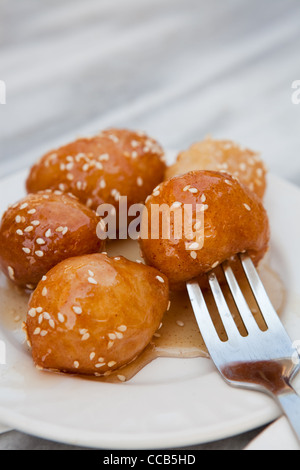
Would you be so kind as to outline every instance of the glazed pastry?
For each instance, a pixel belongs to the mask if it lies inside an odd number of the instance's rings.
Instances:
[[[155,186],[163,180],[166,167],[163,158],[164,154],[162,149],[157,142],[143,133],[120,129],[109,129],[92,138],[81,138],[69,144],[47,153],[38,163],[33,166],[27,180],[27,192],[35,192],[45,189],[56,189],[76,195],[82,203],[95,210],[104,202],[113,205],[117,209],[120,196],[127,196],[129,206],[135,203],[143,203]]]
[[[199,170],[203,170],[218,171],[231,174],[244,184],[261,198],[263,198],[266,187],[266,169],[261,159],[258,154],[248,149],[243,149],[232,141],[226,140],[215,140],[208,138],[203,141],[193,144],[189,149],[179,154],[175,163],[166,170],[166,179],[192,171]]]
[[[65,260],[52,269],[38,285],[30,300],[26,324],[28,338],[31,346],[34,363],[39,368],[71,373],[91,375],[106,375],[132,361],[149,343],[153,335],[160,325],[164,312],[167,311],[169,295],[167,278],[156,270],[150,267],[130,261],[122,257],[110,258],[104,254],[93,254]]]
[[[99,220],[95,213],[82,204],[73,196],[50,191],[44,191],[36,194],[31,194],[9,208],[3,216],[0,227],[0,266],[3,272],[17,285],[33,289],[44,275],[54,266],[61,261],[70,257],[99,251],[103,249],[103,242],[97,236],[96,232]]]
[[[171,289],[183,289],[186,282],[207,272],[238,253],[247,251],[256,264],[262,259],[268,247],[269,237],[269,226],[267,214],[259,198],[251,191],[231,176],[223,173],[206,171],[194,171],[181,176],[175,177],[159,185],[148,199],[146,205],[147,211],[144,211],[142,221],[143,230],[140,242],[143,257],[148,264],[157,268],[168,277]],[[174,224],[175,218],[170,217],[171,230],[169,238],[162,236],[162,226],[152,227],[155,223],[151,217],[151,211],[154,205],[165,205],[181,212],[184,204],[191,208],[191,231],[182,231],[182,237],[174,236]],[[156,229],[158,236],[153,238]],[[198,204],[198,213],[196,210]]]

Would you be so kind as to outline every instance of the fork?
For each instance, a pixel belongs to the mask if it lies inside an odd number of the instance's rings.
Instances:
[[[291,383],[299,369],[300,359],[298,353],[274,309],[251,259],[247,253],[237,255],[264,320],[266,327],[264,331],[260,329],[255,319],[229,262],[225,261],[221,266],[233,299],[246,330],[246,336],[242,336],[233,317],[216,274],[213,270],[207,276],[210,287],[218,312],[226,333],[227,338],[221,338],[216,329],[202,291],[197,281],[193,280],[187,283],[187,288],[192,306],[199,328],[212,360],[223,378],[230,385],[264,392],[273,397],[288,419],[297,437],[300,442],[300,398],[292,387]]]

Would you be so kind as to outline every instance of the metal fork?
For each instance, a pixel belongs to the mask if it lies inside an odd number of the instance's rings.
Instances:
[[[226,382],[233,386],[252,389],[267,393],[275,399],[287,417],[300,442],[300,398],[292,387],[291,382],[299,370],[299,356],[270,301],[263,285],[251,259],[246,253],[238,255],[245,274],[265,322],[267,329],[262,331],[255,320],[229,262],[224,262],[221,266],[231,293],[241,318],[247,331],[247,336],[242,336],[234,320],[214,270],[208,274],[209,285],[227,336],[227,340],[221,340],[216,330],[203,294],[196,279],[187,283],[187,288],[196,319],[202,335],[212,360]]]

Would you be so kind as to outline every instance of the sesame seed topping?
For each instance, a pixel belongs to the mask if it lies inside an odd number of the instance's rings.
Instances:
[[[116,337],[115,333],[109,333],[108,335],[109,339],[114,340],[116,339]]]
[[[89,270],[88,271],[88,272],[91,277],[95,277],[93,276],[95,275],[93,271]]]
[[[64,228],[65,227],[60,226],[56,228],[56,232],[63,232]]]
[[[48,229],[45,234],[45,235],[48,239],[52,234],[51,229]]]
[[[55,327],[55,323],[53,319],[50,319],[49,322],[50,327],[54,328]]]
[[[142,186],[143,184],[143,179],[140,177],[138,177],[137,180],[137,184],[138,186]]]
[[[49,313],[48,312],[44,312],[43,315],[44,319],[49,320],[51,319],[51,317]]]
[[[63,323],[65,320],[64,316],[60,313],[58,313],[58,319],[60,323]]]
[[[16,234],[20,235],[21,237],[23,235],[23,231],[21,229],[17,229],[19,230],[16,230]]]
[[[45,330],[42,330],[40,333],[40,336],[45,336],[49,333]]]
[[[10,266],[8,266],[8,273],[11,280],[15,280],[14,273],[15,275],[14,270],[11,266]]]
[[[203,203],[206,202],[206,198],[205,194],[202,194],[200,200],[201,198],[201,202]]]
[[[191,193],[197,193],[198,191],[198,189],[196,188],[190,188],[187,190]]]
[[[29,213],[31,215],[36,213],[36,209],[32,209],[28,211],[28,215]]]
[[[88,280],[89,283],[96,285],[97,283],[97,282],[93,277],[89,277]]]
[[[178,326],[183,327],[184,326],[184,322],[179,320],[177,320],[176,323]]]
[[[158,191],[155,191],[151,194],[154,196],[158,196],[160,193],[160,191],[156,190]]]
[[[20,210],[22,210],[28,207],[28,203],[24,203],[20,206]]]
[[[35,251],[35,254],[39,257],[43,257],[44,255],[43,251],[37,250],[39,251]]]
[[[42,291],[42,296],[46,296],[48,292],[48,291],[46,287],[44,287]]]
[[[40,334],[41,330],[38,326],[34,331],[33,334],[33,335],[37,335]]]
[[[185,192],[189,190],[190,186],[191,185],[188,185],[184,187],[183,190]]]
[[[194,242],[190,244],[189,247],[190,250],[196,250],[200,248],[200,244],[198,242]]]
[[[212,265],[212,269],[216,268],[216,267],[220,264],[218,260],[217,262],[216,262]]]
[[[121,382],[125,382],[126,381],[126,377],[123,375],[119,375],[121,374],[117,375],[117,377]]]
[[[27,233],[31,232],[34,228],[31,224],[30,226],[26,227],[24,231]]]
[[[87,341],[85,340],[89,339],[90,336],[89,333],[85,333],[82,337],[81,340],[83,341]]]
[[[106,364],[104,363],[97,363],[96,365],[95,363],[95,368],[100,368],[104,366]]]
[[[28,312],[28,315],[32,317],[33,319],[36,315],[36,310],[35,308],[31,308]]]
[[[119,332],[115,332],[116,336],[118,339],[122,339],[123,337],[123,333]]]
[[[18,223],[20,223],[22,219],[20,215],[17,215],[15,218],[15,222]]]
[[[121,326],[117,327],[117,330],[123,332],[125,332],[127,330],[127,326],[125,325],[119,325]]]
[[[190,256],[194,259],[198,258],[197,257],[197,253],[195,251],[191,251],[190,254]]]
[[[168,302],[167,311],[169,311],[171,306],[171,301]]]
[[[78,361],[74,361],[73,365],[77,370],[79,367],[79,362]]]
[[[44,245],[45,243],[45,242],[42,238],[38,238],[36,241],[36,243],[40,245]]]
[[[160,276],[156,276],[156,278],[160,283],[164,283],[164,279]]]
[[[181,207],[182,203],[178,201],[177,201],[173,203],[171,207],[173,208],[177,208]]]
[[[82,308],[79,306],[73,306],[72,308],[74,312],[75,313],[79,315],[82,314]]]
[[[47,279],[47,276],[45,275],[44,275],[41,280],[44,281],[48,280]]]
[[[31,225],[36,226],[40,225],[40,221],[39,220],[35,220],[31,222]]]
[[[95,357],[95,352],[92,352],[89,357],[90,357],[90,360],[93,360]]]
[[[113,367],[116,363],[116,361],[111,361],[110,362],[109,361],[107,365],[109,366],[107,367]]]
[[[131,155],[133,159],[137,158],[138,154],[136,151],[133,151],[131,154]]]
[[[251,207],[247,204],[243,204],[246,209],[246,210],[251,211]]]

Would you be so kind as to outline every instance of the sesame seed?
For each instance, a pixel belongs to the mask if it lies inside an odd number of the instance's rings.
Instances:
[[[89,357],[90,357],[90,360],[93,360],[95,357],[95,352],[92,352]]]
[[[90,336],[89,333],[85,333],[82,337],[81,340],[84,341],[88,339],[89,339]]]
[[[20,215],[17,215],[15,218],[15,222],[18,223],[20,223],[22,219]]]
[[[133,151],[131,154],[131,155],[133,159],[137,158],[138,154],[136,151]]]
[[[37,307],[36,309],[37,313],[41,313],[43,310],[43,308],[41,307]]]
[[[131,141],[131,145],[134,149],[135,148],[139,146],[139,142],[135,140],[133,140]]]
[[[67,174],[67,178],[70,182],[71,181],[74,179],[74,175],[70,173]]]
[[[40,325],[43,321],[43,314],[40,314],[38,318],[38,322]]]
[[[190,254],[190,256],[194,259],[198,258],[197,257],[197,253],[195,251],[191,251]]]
[[[31,222],[31,225],[36,226],[40,225],[40,221],[39,220],[35,220]]]
[[[88,272],[91,277],[95,277],[93,276],[95,275],[93,271],[89,270],[88,271]]]
[[[107,347],[107,349],[109,349],[114,345],[114,341],[109,341]]]
[[[125,382],[126,381],[126,377],[123,375],[119,375],[121,374],[117,375],[117,377],[121,382]]]
[[[36,241],[36,243],[40,245],[44,245],[45,243],[45,242],[42,238],[38,238]]]
[[[217,262],[216,262],[212,265],[212,269],[216,268],[216,267],[220,264],[218,260]]]
[[[189,245],[189,249],[194,250],[196,250],[200,248],[200,244],[196,242],[194,242]]]
[[[44,287],[42,291],[42,296],[46,296],[48,292],[48,291],[46,287]]]
[[[160,191],[155,191],[151,194],[154,196],[158,196],[160,193]]]
[[[100,368],[104,366],[106,364],[104,363],[97,363],[96,365],[95,363],[95,368]]]
[[[31,215],[36,213],[36,209],[32,209],[27,212],[27,213]]]
[[[117,331],[118,330],[122,332],[125,332],[127,330],[127,326],[125,325],[119,325],[121,326],[117,327]]]
[[[15,275],[14,270],[11,266],[10,266],[8,266],[8,273],[11,280],[15,280],[14,273]]]
[[[23,235],[23,231],[21,229],[17,229],[19,230],[16,230],[16,234],[20,235],[21,237]]]
[[[48,312],[44,312],[43,315],[44,319],[49,320],[51,319],[51,317],[49,313]]]
[[[41,330],[38,326],[34,331],[33,334],[33,335],[37,335],[40,334]]]
[[[178,201],[177,201],[173,203],[171,207],[176,208],[177,208],[181,207],[182,203]]]
[[[20,210],[22,210],[28,207],[28,203],[24,203],[20,206]]]
[[[206,202],[206,198],[205,194],[202,194],[200,200],[201,198],[201,202],[203,203]]]
[[[73,365],[77,370],[79,367],[79,362],[78,361],[74,361]]]
[[[119,332],[115,332],[116,336],[118,339],[122,339],[123,337],[123,333]]]
[[[197,193],[198,191],[198,189],[196,188],[190,188],[187,190],[191,193]]]
[[[104,179],[101,179],[100,184],[99,182],[99,186],[102,190],[103,189],[106,187],[106,183]]]
[[[66,190],[65,189],[65,185],[62,183],[59,184],[59,189],[62,191]]]
[[[116,361],[111,361],[110,362],[109,361],[107,365],[109,366],[107,367],[113,367],[116,363]]]
[[[48,239],[52,234],[51,229],[48,229],[45,234],[45,235]]]
[[[44,275],[41,280],[44,281],[48,280],[47,279],[47,276],[45,275]]]
[[[171,306],[171,301],[168,302],[167,311],[169,311]]]
[[[49,320],[49,324],[53,329],[55,327],[55,323],[53,319],[51,319]]]
[[[116,339],[116,335],[113,333],[109,333],[108,335],[109,339],[114,340]]]
[[[37,250],[39,251],[35,251],[35,254],[39,257],[43,257],[44,255],[43,251]]]
[[[31,308],[28,312],[28,315],[32,317],[33,319],[36,315],[36,310],[35,308]]]
[[[164,279],[160,276],[156,276],[156,278],[160,283],[164,283]]]
[[[247,204],[243,204],[246,209],[246,210],[251,211],[251,207]]]
[[[65,320],[64,316],[60,313],[58,313],[58,319],[60,323],[63,323]]]
[[[82,169],[84,172],[88,171],[88,170],[90,166],[87,162],[86,164],[83,165]]]
[[[45,330],[42,330],[40,333],[40,336],[45,336],[49,333]]]
[[[97,282],[93,277],[89,277],[88,280],[89,283],[96,285],[97,283]]]
[[[209,206],[204,204],[205,205],[202,205],[200,209],[202,213],[203,212],[207,210]]]
[[[64,228],[65,227],[59,226],[60,227],[56,228],[56,232],[63,232]]]
[[[226,179],[225,182],[226,184],[231,186],[232,184],[230,180]]]
[[[72,308],[74,312],[75,313],[79,315],[80,314],[82,314],[82,308],[79,306],[73,306]]]
[[[68,227],[64,227],[63,232],[62,230],[62,235],[65,235],[68,231]]]
[[[175,322],[177,323],[176,324],[181,327],[185,326],[184,325],[184,322],[179,320]]]
[[[190,186],[191,185],[188,185],[184,187],[183,190],[185,192],[189,190]]]
[[[27,233],[31,232],[34,228],[31,224],[30,226],[26,227],[24,231]]]
[[[138,186],[142,186],[143,184],[143,179],[140,177],[138,177],[137,180],[137,184]]]

